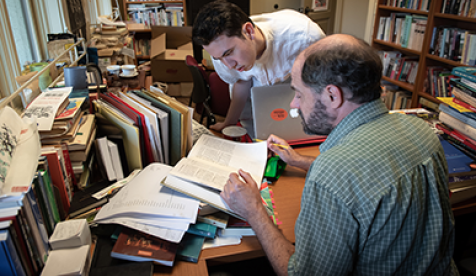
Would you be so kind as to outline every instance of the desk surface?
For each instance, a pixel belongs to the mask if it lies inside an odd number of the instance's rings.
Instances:
[[[193,263],[181,261],[177,261],[173,267],[156,266],[154,275],[185,275],[189,276],[198,275],[208,275],[207,263],[211,265],[215,264],[239,261],[264,256],[264,252],[256,237],[244,237],[239,245],[228,246],[206,249],[201,252],[200,258],[198,263]],[[301,195],[304,185],[306,172],[296,168],[288,166],[277,182],[269,186],[273,193],[277,215],[277,220],[283,222],[278,227],[287,239],[293,242],[295,241],[294,230],[294,225],[300,210]],[[300,154],[318,156],[319,152],[318,146],[301,148],[296,149]]]

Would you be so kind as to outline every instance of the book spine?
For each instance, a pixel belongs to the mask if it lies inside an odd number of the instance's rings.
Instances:
[[[0,242],[1,246],[2,255],[3,255],[0,259],[1,267],[4,268],[1,273],[3,275],[9,275],[22,276],[26,275],[17,251],[16,250],[13,243],[12,238],[8,230],[2,230],[0,233],[5,234],[5,238]],[[10,271],[5,271],[6,267],[10,267]]]
[[[462,70],[458,70],[456,69],[451,72],[456,76],[467,79],[473,82],[476,82],[476,76],[470,73],[468,73]]]
[[[440,116],[439,117],[440,121],[444,123],[450,127],[453,128],[458,131],[474,140],[476,139],[476,129],[458,120],[444,112],[440,112]]]
[[[444,132],[447,135],[452,137],[452,138],[457,140],[464,144],[468,147],[476,151],[476,141],[475,141],[468,137],[463,134],[462,134],[455,130],[450,130],[440,124],[435,124],[435,127],[440,130]]]
[[[16,228],[15,222],[13,219],[8,230],[12,238],[13,243],[15,247],[19,257],[22,264],[22,266],[25,271],[26,275],[31,276],[33,276],[33,269],[32,267],[26,251],[21,241]]]
[[[476,107],[473,106],[463,101],[462,101],[455,97],[454,99],[453,97],[453,102],[457,104],[474,112],[476,112]]]
[[[38,202],[45,227],[49,236],[50,235],[52,234],[54,229],[54,223],[52,215],[51,210],[49,210],[48,204],[46,196],[41,190],[39,183],[39,178],[41,177],[37,174],[36,173],[34,181],[31,188],[34,193],[34,195]]]
[[[444,104],[440,104],[440,108],[439,106],[440,111],[442,111],[464,123],[471,126],[471,127],[476,128],[476,120],[473,119],[463,113],[460,113],[459,111]],[[468,112],[470,116],[470,114],[474,115],[474,113]]]

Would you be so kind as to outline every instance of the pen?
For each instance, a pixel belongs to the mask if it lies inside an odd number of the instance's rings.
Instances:
[[[283,148],[287,149],[290,147],[288,146],[279,144],[273,143],[273,145]],[[254,139],[254,141],[259,142],[265,142],[265,140],[258,139]]]

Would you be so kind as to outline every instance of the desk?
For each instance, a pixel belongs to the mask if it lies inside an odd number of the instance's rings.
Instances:
[[[185,275],[189,276],[198,275],[208,275],[208,270],[207,265],[215,265],[229,262],[233,262],[260,257],[265,255],[259,242],[256,237],[243,237],[242,242],[238,245],[228,246],[206,249],[201,252],[200,258],[198,263],[193,263],[181,261],[176,261],[173,267],[155,266],[154,276],[165,275]],[[300,211],[301,196],[305,181],[306,172],[288,165],[285,171],[276,183],[269,186],[273,193],[277,215],[277,220],[283,222],[278,227],[287,239],[293,242],[295,241],[294,230],[295,222]],[[297,148],[296,151],[304,155],[318,156],[319,152],[318,146],[311,146],[313,147]]]

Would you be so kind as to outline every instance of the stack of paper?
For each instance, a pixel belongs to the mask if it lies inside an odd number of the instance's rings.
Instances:
[[[156,163],[152,163],[136,176],[129,184],[125,186],[105,205],[101,209],[98,213],[95,219],[95,223],[114,224],[120,224],[160,238],[166,240],[177,243],[180,242],[184,234],[191,223],[195,223],[197,216],[199,205],[199,201],[191,198],[161,185],[160,182],[170,171],[172,167],[162,164]]]

